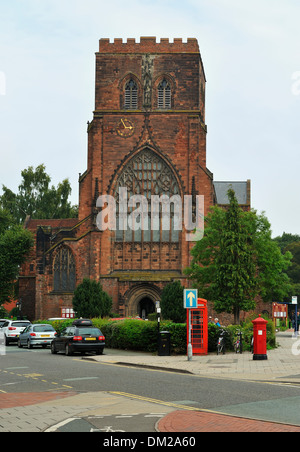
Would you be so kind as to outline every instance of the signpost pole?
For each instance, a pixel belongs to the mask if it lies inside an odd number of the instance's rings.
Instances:
[[[298,314],[297,310],[298,307],[297,302],[298,304],[298,300],[297,296],[293,296],[292,299],[292,304],[295,305],[295,335],[297,338],[298,334]]]
[[[191,361],[193,356],[192,335],[192,319],[191,310],[193,309],[197,309],[198,297],[198,290],[194,289],[185,289],[184,292],[184,308],[188,310],[187,332],[188,338],[188,361]]]
[[[193,355],[193,349],[191,341],[191,332],[192,328],[191,321],[191,309],[189,309],[189,320],[188,325],[189,335],[188,352],[188,361],[192,361]]]
[[[156,301],[157,320],[157,324],[158,330],[157,335],[158,333],[158,352],[159,354],[160,344],[160,326],[161,316],[161,312],[160,301]]]

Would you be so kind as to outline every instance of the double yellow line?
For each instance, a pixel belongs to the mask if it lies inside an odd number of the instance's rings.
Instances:
[[[178,404],[172,402],[168,402],[160,400],[150,398],[122,392],[116,391],[109,391],[109,393],[113,395],[117,395],[128,398],[135,399],[145,402],[167,406],[181,410],[203,412],[217,414],[225,414],[223,413],[206,409],[202,409],[184,405]]]

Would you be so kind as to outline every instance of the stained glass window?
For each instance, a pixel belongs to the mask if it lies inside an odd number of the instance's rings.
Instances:
[[[76,284],[76,271],[75,260],[73,255],[70,249],[66,247],[62,247],[58,252],[55,258],[54,263],[54,292],[74,292]]]
[[[152,201],[152,195],[159,197],[165,194],[167,199],[172,201],[174,195],[179,195],[175,198],[180,198],[180,192],[178,183],[172,170],[163,159],[150,149],[146,148],[129,161],[118,180],[115,191],[115,196],[117,203],[117,223],[116,240],[122,242],[178,242],[181,224],[175,221],[181,218],[181,207],[172,202],[165,206],[170,215],[164,215],[162,203],[161,202],[157,208],[155,217]],[[139,202],[135,204],[135,195],[140,195],[144,196],[142,204]],[[122,191],[127,195],[126,204],[120,195]],[[140,209],[141,214],[135,216],[136,209]],[[126,210],[124,213],[124,205]]]

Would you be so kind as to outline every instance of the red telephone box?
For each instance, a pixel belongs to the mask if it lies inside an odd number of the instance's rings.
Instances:
[[[193,356],[202,355],[208,355],[208,321],[207,304],[207,300],[202,299],[198,298],[198,305],[197,309],[188,309],[187,316],[187,324],[191,329],[191,340],[193,351]],[[189,325],[189,311],[191,311],[191,325]],[[187,340],[189,344],[189,334]]]

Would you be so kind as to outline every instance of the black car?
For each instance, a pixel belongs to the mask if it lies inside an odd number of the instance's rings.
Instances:
[[[59,352],[63,352],[69,356],[76,352],[79,352],[83,354],[86,352],[92,352],[98,355],[102,355],[105,345],[105,338],[100,330],[96,326],[95,328],[90,320],[81,319],[73,322],[72,326],[68,327],[55,337],[51,344],[51,353],[55,354]]]

